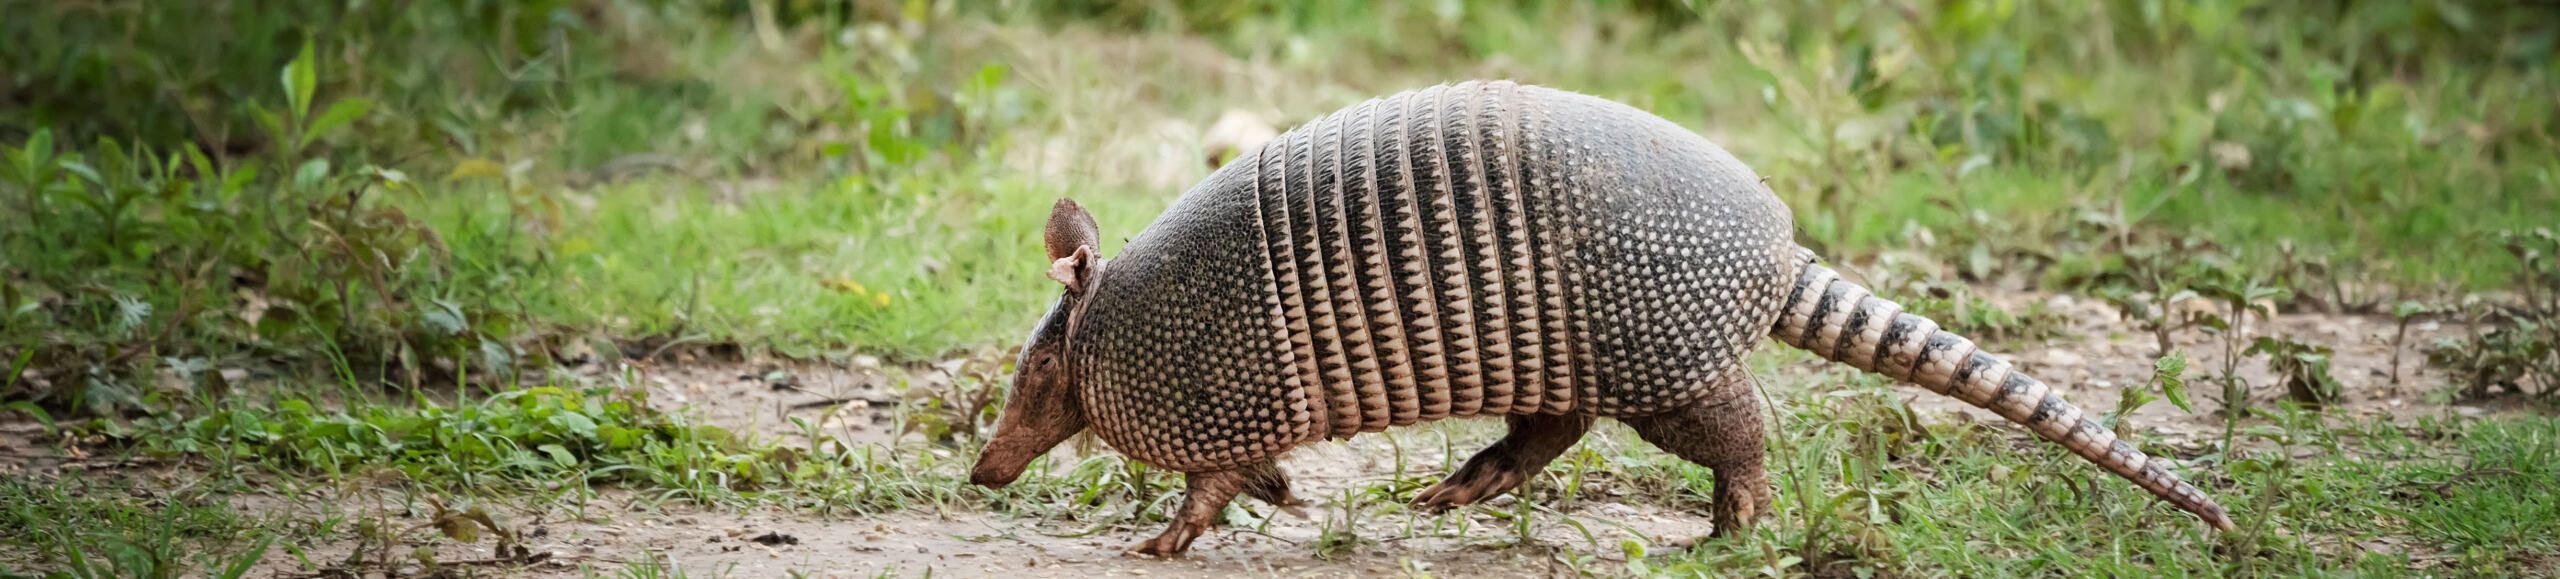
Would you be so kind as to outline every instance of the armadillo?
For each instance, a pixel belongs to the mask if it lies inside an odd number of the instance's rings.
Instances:
[[[1770,510],[1773,491],[1763,471],[1763,412],[1742,358],[1765,337],[1988,409],[2221,529],[2233,528],[2222,507],[2027,373],[1839,275],[1793,241],[1792,213],[1750,169],[1722,148],[1666,119],[1608,99],[1513,82],[1465,82],[1380,97],[1303,124],[1238,157],[1183,194],[1110,260],[1098,256],[1100,232],[1089,214],[1070,199],[1055,204],[1044,231],[1050,278],[1065,286],[1022,350],[1011,398],[972,473],[972,483],[999,488],[1016,479],[1033,459],[1085,429],[1129,459],[1185,474],[1187,493],[1168,530],[1132,550],[1167,556],[1185,551],[1240,493],[1283,506],[1296,502],[1274,460],[1297,446],[1422,422],[1476,416],[1503,416],[1509,433],[1412,500],[1425,509],[1444,509],[1498,496],[1539,472],[1603,417],[1619,420],[1655,446],[1714,471],[1712,535],[1731,535]]]

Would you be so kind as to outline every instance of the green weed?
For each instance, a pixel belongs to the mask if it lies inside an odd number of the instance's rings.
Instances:
[[[74,476],[46,483],[12,476],[0,484],[0,541],[33,547],[55,571],[47,575],[81,578],[214,576],[229,579],[243,576],[267,551],[275,538],[260,523],[232,510],[221,495],[199,492],[157,496],[149,491],[114,486]]]

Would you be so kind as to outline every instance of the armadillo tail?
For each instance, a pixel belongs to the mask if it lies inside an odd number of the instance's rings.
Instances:
[[[1992,411],[2073,452],[2226,532],[2235,528],[2221,506],[2124,441],[2042,383],[1962,337],[1942,330],[1932,320],[1905,312],[1898,304],[1872,296],[1870,291],[1838,277],[1835,272],[1812,261],[1810,252],[1804,252],[1806,259],[1772,330],[1772,337],[1830,360],[1908,382]]]

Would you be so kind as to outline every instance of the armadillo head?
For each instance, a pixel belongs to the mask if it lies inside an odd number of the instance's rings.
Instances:
[[[1099,233],[1091,216],[1069,199],[1059,200],[1046,227],[1045,246],[1052,263],[1048,275],[1066,288],[1035,328],[1021,352],[1010,401],[1000,416],[995,433],[972,471],[971,483],[999,489],[1016,479],[1032,461],[1085,428],[1086,423],[1077,387],[1078,377],[1066,355],[1072,330],[1081,316],[1083,306],[1106,262],[1094,256]]]

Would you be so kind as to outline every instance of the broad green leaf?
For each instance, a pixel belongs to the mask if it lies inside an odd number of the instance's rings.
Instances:
[[[307,40],[296,58],[283,70],[282,81],[291,106],[290,113],[297,119],[307,118],[310,104],[316,85],[316,65],[313,44]]]
[[[582,414],[575,412],[562,412],[551,417],[551,423],[586,437],[593,437],[596,433],[598,426],[593,420]]]
[[[330,170],[330,164],[326,158],[313,158],[303,163],[297,170],[294,180],[294,185],[297,190],[307,190],[317,187],[322,180],[326,178]]]
[[[2187,397],[2183,375],[2188,365],[2184,351],[2174,351],[2155,362],[2154,380],[2159,383],[2165,396],[2172,404],[2189,413],[2195,412]]]
[[[562,446],[555,444],[545,444],[538,447],[542,451],[549,455],[555,463],[564,468],[574,467],[578,461],[574,454]]]
[[[459,335],[468,330],[468,319],[459,307],[448,301],[440,299],[434,299],[429,302],[431,306],[424,309],[421,319],[431,329],[448,336]]]
[[[235,196],[241,191],[254,182],[257,176],[257,171],[255,165],[243,165],[226,177],[220,194],[226,201]]]
[[[302,136],[301,144],[307,145],[311,141],[320,137],[367,114],[374,103],[368,99],[360,98],[347,98],[335,102],[323,113],[312,121]]]
[[[30,188],[41,187],[44,173],[39,171],[53,158],[51,129],[38,129],[27,141],[23,150],[25,156],[20,160],[25,171],[22,176],[29,180],[27,184]]]
[[[59,167],[76,175],[90,182],[103,185],[104,179],[99,171],[76,159],[65,159],[58,162]]]
[[[253,117],[267,133],[270,139],[278,143],[288,142],[291,136],[287,134],[285,125],[282,119],[264,107],[252,104],[251,108]]]
[[[170,170],[172,175],[183,169],[194,169],[199,179],[212,177],[210,160],[192,143],[184,143],[181,150],[171,156]]]

